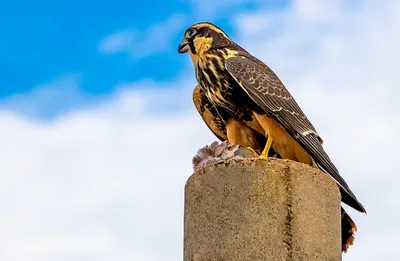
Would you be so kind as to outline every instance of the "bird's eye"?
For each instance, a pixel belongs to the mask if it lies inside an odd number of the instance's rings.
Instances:
[[[192,38],[197,32],[194,28],[189,29],[186,33],[186,37],[188,38]]]

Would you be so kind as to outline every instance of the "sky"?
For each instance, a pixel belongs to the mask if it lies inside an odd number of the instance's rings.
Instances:
[[[400,45],[400,2],[393,0],[325,0],[261,1],[249,0],[140,1],[63,1],[0,1],[0,28],[3,39],[0,43],[0,160],[0,259],[10,261],[41,261],[136,260],[140,261],[181,260],[183,252],[183,195],[185,182],[192,173],[191,160],[199,148],[216,140],[206,127],[192,104],[191,93],[196,84],[190,57],[177,53],[177,47],[186,28],[197,21],[212,21],[227,32],[233,40],[269,65],[283,81],[324,140],[324,147],[353,191],[368,210],[367,216],[346,208],[359,227],[354,244],[342,259],[346,261],[377,260],[399,260],[398,241],[400,209],[396,162],[400,146],[399,91]]]

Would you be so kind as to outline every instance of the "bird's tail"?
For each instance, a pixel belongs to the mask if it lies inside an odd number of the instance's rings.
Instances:
[[[356,225],[354,222],[342,207],[341,208],[341,216],[342,244],[342,250],[345,254],[346,253],[349,247],[353,244],[354,238],[354,232],[358,230],[357,229]]]

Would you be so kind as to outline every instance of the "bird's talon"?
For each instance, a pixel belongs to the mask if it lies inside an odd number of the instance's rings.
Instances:
[[[252,152],[255,157],[260,157],[260,156],[254,149],[250,147],[245,147]]]

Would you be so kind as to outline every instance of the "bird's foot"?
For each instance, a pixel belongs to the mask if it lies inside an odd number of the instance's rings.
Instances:
[[[254,149],[250,147],[245,147],[252,152],[255,158],[256,157],[257,158],[261,156],[254,150]]]

